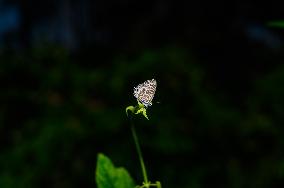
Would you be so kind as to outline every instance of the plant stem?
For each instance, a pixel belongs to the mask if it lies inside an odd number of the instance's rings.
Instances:
[[[139,158],[139,159],[141,166],[143,176],[144,180],[144,183],[148,184],[146,183],[148,183],[148,179],[146,170],[142,154],[139,143],[135,128],[133,122],[131,122],[131,129],[135,144],[136,148]]]

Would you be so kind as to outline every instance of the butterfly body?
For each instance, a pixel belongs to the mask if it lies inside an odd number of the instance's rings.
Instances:
[[[157,83],[155,79],[151,79],[153,80],[148,80],[141,84],[140,84],[136,87],[134,87],[134,95],[137,99],[140,102],[146,107],[148,107],[152,105],[152,101],[155,94],[156,89],[157,85]]]

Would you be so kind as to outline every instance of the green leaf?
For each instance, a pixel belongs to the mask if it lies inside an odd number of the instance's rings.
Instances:
[[[141,113],[148,121],[149,119],[146,113],[146,109],[142,103],[140,103],[137,99],[138,105],[134,107],[135,106],[128,106],[126,109],[126,114],[128,117],[128,113],[129,109],[133,114],[139,114]]]
[[[138,110],[137,111],[135,114],[143,113],[141,114],[144,116],[148,121],[149,119],[146,113],[146,108],[142,107],[144,108],[141,108]]]
[[[135,111],[135,107],[131,106],[128,106],[126,109],[126,113],[128,117],[128,110],[130,110],[133,114]]]
[[[96,171],[96,181],[98,188],[134,188],[135,186],[133,179],[131,177],[127,171],[127,170],[121,167],[115,167],[109,158],[102,154],[98,154],[97,166]]]

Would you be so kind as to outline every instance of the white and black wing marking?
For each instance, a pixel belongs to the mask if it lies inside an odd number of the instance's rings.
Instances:
[[[146,107],[147,107],[152,105],[152,101],[154,97],[157,85],[157,83],[155,79],[151,79],[153,80],[148,80],[143,83],[138,85],[137,87],[134,87],[134,95],[138,100],[140,102]]]

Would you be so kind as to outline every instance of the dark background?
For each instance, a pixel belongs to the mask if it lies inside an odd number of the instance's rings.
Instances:
[[[97,154],[101,152],[110,157],[116,165],[126,167],[138,184],[142,183],[140,168],[125,111],[126,106],[137,104],[133,94],[133,87],[149,79],[156,78],[158,85],[152,108],[147,109],[150,122],[140,117],[135,120],[151,182],[160,180],[164,188],[205,188],[209,187],[228,188],[267,188],[284,186],[284,70],[283,39],[284,29],[268,27],[266,23],[283,18],[283,7],[271,1],[265,3],[245,1],[220,2],[212,1],[178,1],[154,0],[150,1],[110,0],[51,0],[47,1],[23,0],[0,0],[0,174],[0,188],[15,188],[52,187],[56,188],[95,187],[95,171]]]

